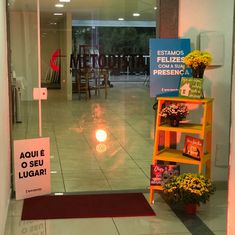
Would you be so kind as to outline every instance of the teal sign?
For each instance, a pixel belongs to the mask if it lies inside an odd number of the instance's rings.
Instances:
[[[190,52],[190,39],[150,39],[150,96],[152,97],[164,95],[168,94],[171,96],[178,96],[178,92],[180,80],[181,76],[187,76],[187,69],[185,73],[183,60],[186,55]]]

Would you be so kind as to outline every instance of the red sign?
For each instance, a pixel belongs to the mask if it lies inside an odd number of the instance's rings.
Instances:
[[[50,61],[50,65],[53,71],[59,71],[59,67],[60,66],[56,65],[56,60],[59,56],[59,49],[57,49],[53,54],[51,60]]]

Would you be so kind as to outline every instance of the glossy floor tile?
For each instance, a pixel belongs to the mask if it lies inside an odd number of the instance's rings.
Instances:
[[[43,136],[50,136],[51,158],[51,179],[53,192],[75,192],[107,190],[146,189],[149,184],[149,175],[143,167],[141,162],[145,162],[151,163],[153,146],[154,121],[155,113],[152,107],[155,99],[149,97],[149,89],[141,82],[137,83],[113,83],[114,87],[109,89],[108,98],[105,100],[103,96],[92,96],[90,100],[80,99],[74,93],[74,100],[68,101],[64,98],[62,90],[48,90],[48,100],[42,103],[42,118]],[[38,134],[37,112],[37,103],[29,101],[22,101],[22,123],[13,125],[13,139],[36,138]],[[96,129],[104,129],[107,133],[107,139],[103,144],[96,140]],[[82,176],[84,170],[87,175]]]

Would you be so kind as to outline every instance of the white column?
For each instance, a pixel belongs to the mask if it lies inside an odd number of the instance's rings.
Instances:
[[[40,0],[37,0],[37,37],[38,53],[38,88],[41,88],[41,49],[40,32]],[[42,137],[42,112],[41,99],[39,99],[38,102],[38,123],[39,137]]]
[[[231,120],[232,122],[230,134],[230,151],[229,168],[228,197],[227,221],[227,235],[234,235],[235,233],[234,219],[235,217],[235,122],[235,72],[235,57],[233,53],[233,65],[232,86],[232,103],[231,108],[232,106]],[[235,39],[234,41],[234,47],[235,45]],[[235,27],[234,25],[234,29],[235,31]],[[235,25],[235,20],[234,23]]]
[[[72,100],[72,75],[70,72],[70,56],[72,52],[72,17],[71,13],[66,13],[66,57],[67,61],[66,70],[67,71],[66,78],[67,76],[66,82],[66,86],[67,100]]]

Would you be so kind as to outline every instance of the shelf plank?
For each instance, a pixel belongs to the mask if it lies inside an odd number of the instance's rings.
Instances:
[[[202,124],[186,123],[180,123],[178,127],[173,127],[166,123],[164,123],[157,127],[158,130],[165,131],[173,131],[177,132],[190,133],[201,134],[203,132],[203,128]],[[206,125],[205,130],[206,131],[212,130],[211,129],[211,125]]]
[[[158,100],[171,101],[181,102],[194,103],[200,104],[212,102],[213,100],[212,98],[198,99],[194,99],[179,97],[157,97]]]
[[[155,157],[156,161],[157,160],[173,162],[183,163],[186,164],[190,164],[197,165],[201,164],[201,161],[187,157],[183,155],[182,154],[182,150],[169,149],[165,149],[161,151]],[[202,161],[203,162],[208,161],[206,160],[210,159],[210,154],[208,153],[206,154],[204,154]]]
[[[163,190],[163,187],[160,185],[150,185],[149,189],[159,190]]]

